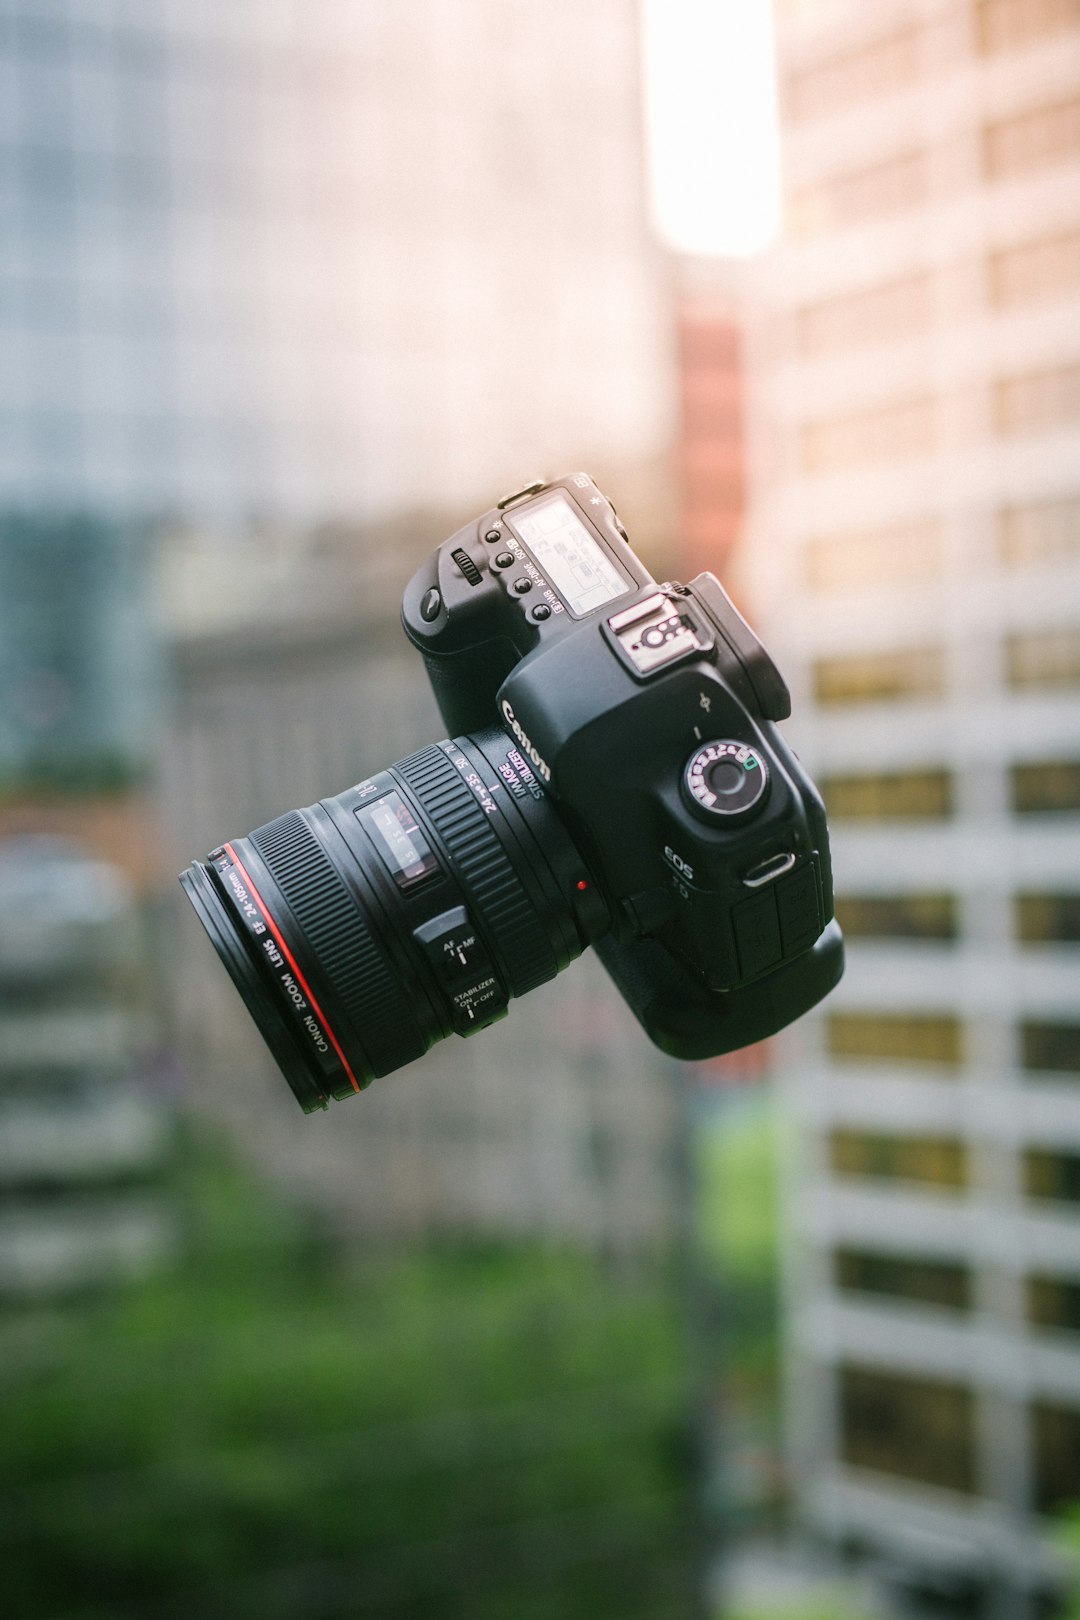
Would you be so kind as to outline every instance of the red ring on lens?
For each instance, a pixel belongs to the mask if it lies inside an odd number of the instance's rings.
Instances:
[[[335,1051],[355,1091],[359,1093],[362,1089],[353,1072],[331,1027],[288,946],[231,843],[226,842],[223,846],[248,887],[276,943],[289,963]]]

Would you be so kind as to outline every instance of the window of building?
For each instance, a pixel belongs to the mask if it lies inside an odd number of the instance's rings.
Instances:
[[[968,1184],[969,1174],[966,1144],[957,1139],[928,1136],[901,1136],[837,1128],[829,1136],[829,1158],[832,1171],[840,1176],[916,1182],[949,1189],[964,1189]]]
[[[866,464],[887,463],[903,460],[932,451],[936,445],[936,413],[933,399],[907,401],[878,410],[867,410],[806,425],[802,431],[801,452],[804,469],[809,473],[828,473]]]
[[[976,1462],[974,1398],[970,1389],[958,1384],[848,1365],[839,1370],[841,1451],[845,1463],[966,1493],[975,1490]]]
[[[941,573],[943,559],[943,536],[940,524],[930,519],[885,529],[821,535],[809,538],[804,552],[807,584],[814,590],[860,589],[874,586],[924,582]],[[1080,525],[1078,521],[1076,551],[1080,555]]]
[[[1008,684],[1016,690],[1080,686],[1080,628],[1017,633],[1009,636],[1006,643],[1006,676]]]
[[[815,661],[812,671],[815,695],[821,705],[832,706],[858,702],[877,702],[940,696],[944,688],[944,658],[942,648],[922,647],[822,659]]]
[[[974,15],[978,48],[985,56],[1016,49],[1080,26],[1080,0],[975,0]]]
[[[914,26],[894,31],[870,44],[790,74],[784,85],[785,111],[792,120],[808,120],[873,100],[906,87],[918,78],[920,67],[920,30]]]
[[[994,394],[995,416],[999,431],[1007,436],[1042,431],[1080,419],[1080,366],[1074,365],[1001,379],[995,385]]]
[[[1080,1410],[1047,1402],[1033,1404],[1031,1415],[1035,1507],[1040,1513],[1051,1514],[1075,1505],[1080,1498]]]
[[[988,125],[983,131],[983,157],[985,173],[989,179],[1005,179],[1035,171],[1064,161],[1073,160],[1080,145],[1080,97],[1054,104],[1040,105],[1002,121]]]
[[[1080,1154],[1055,1152],[1041,1149],[1030,1149],[1024,1152],[1023,1164],[1025,1193],[1032,1198],[1057,1202],[1080,1203]]]
[[[1017,938],[1026,943],[1080,943],[1080,894],[1019,894],[1015,901]]]
[[[1048,301],[1080,292],[1080,233],[1076,231],[1044,238],[998,251],[989,257],[989,285],[991,298],[1000,308]]]
[[[953,813],[951,775],[943,769],[869,775],[824,777],[820,784],[830,814],[838,819],[885,821],[896,819],[945,819]]]
[[[838,1249],[833,1256],[835,1286],[841,1291],[884,1296],[965,1311],[970,1310],[972,1301],[971,1272],[961,1264],[927,1259],[921,1256],[899,1256],[854,1249]]]
[[[807,354],[819,354],[885,342],[895,342],[926,329],[932,321],[932,286],[929,276],[920,275],[825,301],[802,309],[797,316],[800,348]]]
[[[1036,566],[1063,563],[1080,559],[1080,497],[1007,508],[999,514],[999,549],[1002,562],[1010,566]]]
[[[926,195],[926,169],[923,152],[906,153],[867,169],[842,174],[796,191],[791,197],[788,210],[789,228],[796,236],[805,236],[856,225],[902,213],[920,205]]]
[[[1054,1022],[1025,1020],[1021,1025],[1021,1060],[1024,1070],[1073,1074],[1080,1075],[1080,1023]]]
[[[924,894],[841,896],[836,899],[836,917],[845,934],[851,937],[874,938],[952,940],[958,936],[956,897],[948,894]]]
[[[1027,1278],[1027,1316],[1032,1326],[1080,1332],[1080,1281],[1056,1277],[1035,1275]]]
[[[828,1052],[835,1057],[913,1063],[924,1063],[956,1067],[962,1060],[962,1026],[957,1018],[945,1015],[891,1014],[846,1012],[829,1014],[826,1023],[826,1043]]]
[[[1080,810],[1080,761],[1050,761],[1036,764],[1015,765],[1011,769],[1012,798],[1014,810],[1019,814],[1059,814]]]

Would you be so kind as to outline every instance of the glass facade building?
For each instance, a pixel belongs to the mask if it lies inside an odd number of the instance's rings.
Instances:
[[[675,399],[658,252],[649,245],[642,192],[636,29],[617,3],[506,10],[475,0],[463,5],[238,0],[225,7],[189,0],[3,0],[0,15],[0,497],[5,503],[213,518],[369,516],[479,500],[532,472],[538,458],[627,472],[637,490],[654,489]]]
[[[158,749],[162,687],[156,628],[151,605],[151,558],[148,534],[138,525],[84,515],[0,513],[0,792],[121,788],[146,778]]]

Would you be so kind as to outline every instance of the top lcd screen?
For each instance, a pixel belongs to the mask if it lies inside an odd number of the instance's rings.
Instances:
[[[560,492],[537,499],[507,517],[573,615],[580,618],[630,590],[633,582],[627,579],[577,515],[569,499]]]

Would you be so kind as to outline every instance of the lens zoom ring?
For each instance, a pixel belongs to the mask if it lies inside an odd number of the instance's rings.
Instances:
[[[378,1075],[424,1054],[424,1041],[359,908],[301,813],[292,811],[250,834],[304,934],[306,943],[354,1027],[372,1069]]]
[[[468,785],[442,749],[432,745],[397,763],[394,769],[404,778],[430,817],[445,844],[455,871],[470,891],[481,918],[494,937],[507,969],[514,995],[522,995],[553,977],[557,971],[556,957],[532,905],[504,849]]]

